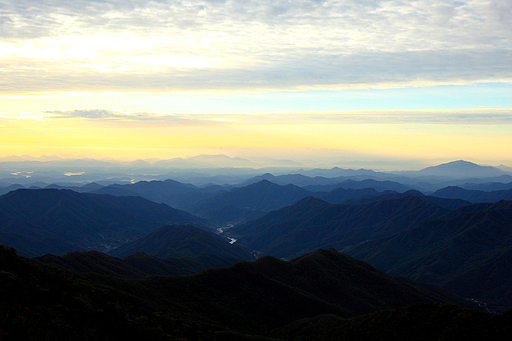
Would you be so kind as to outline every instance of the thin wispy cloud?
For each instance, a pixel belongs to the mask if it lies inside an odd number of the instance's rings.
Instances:
[[[154,121],[155,126],[205,127],[226,126],[248,126],[303,125],[314,124],[319,125],[348,124],[371,124],[375,125],[406,124],[422,125],[429,124],[454,125],[512,125],[512,109],[428,110],[402,110],[326,112],[322,113],[314,112],[294,112],[258,114],[192,114],[149,112],[131,112],[100,109],[76,109],[78,110],[61,111],[57,110],[18,114],[0,113],[0,118],[11,119],[35,120],[37,121],[59,119],[83,119],[91,121],[144,121],[149,122]]]
[[[391,87],[407,85],[460,84],[487,81],[512,81],[512,38],[512,1],[367,1],[318,1],[308,0],[286,1],[51,1],[4,1],[0,2],[0,90],[4,93],[19,93],[49,91],[137,91],[143,89],[147,91],[247,91],[277,89],[281,90],[365,87]]]
[[[208,126],[217,125],[221,122],[227,121],[215,115],[189,115],[154,112],[135,112],[119,111],[100,109],[77,109],[66,111],[55,110],[49,111],[43,111],[38,115],[33,113],[30,117],[37,117],[39,120],[44,119],[48,120],[55,119],[65,119],[76,118],[97,121],[154,121],[159,126],[188,126],[192,127],[199,126]],[[20,117],[19,113],[18,115],[10,115],[10,117]]]

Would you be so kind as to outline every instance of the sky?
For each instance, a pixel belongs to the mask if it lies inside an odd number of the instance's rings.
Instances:
[[[512,51],[512,1],[363,0],[271,0],[146,1],[136,0],[0,0],[0,157],[15,155],[109,158],[125,160],[184,157],[202,154],[225,154],[230,156],[288,159],[300,162],[311,159],[340,166],[354,161],[424,164],[460,159],[486,164],[512,166]]]

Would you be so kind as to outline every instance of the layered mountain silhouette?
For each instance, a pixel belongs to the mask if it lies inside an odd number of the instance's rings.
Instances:
[[[413,190],[409,190],[404,193],[398,193],[394,191],[386,191],[369,195],[351,198],[348,198],[342,201],[341,203],[349,205],[362,205],[380,201],[387,200],[398,199],[405,196],[416,196],[434,204],[450,210],[469,205],[472,203],[465,200],[454,198],[443,198],[429,195],[425,195],[418,191]]]
[[[110,180],[81,186],[66,182],[22,182],[48,189],[25,189],[2,181],[0,191],[10,192],[0,197],[0,242],[8,247],[0,246],[0,339],[96,340],[129,339],[174,340],[335,340],[488,339],[507,340],[512,338],[512,293],[512,201],[508,168],[483,167],[462,160],[414,172],[379,173],[366,170],[320,169],[275,176],[268,173],[240,184],[196,186],[172,180],[109,185]],[[129,166],[147,170],[153,166],[141,159]],[[185,161],[207,163],[207,155]],[[205,176],[194,183],[207,183],[215,177]],[[410,188],[428,189],[429,196]],[[236,165],[246,160],[226,160]],[[242,175],[228,177],[242,182]],[[488,314],[485,309],[504,313]]]
[[[108,194],[116,196],[139,196],[158,203],[164,203],[173,207],[182,208],[207,198],[220,189],[216,186],[201,188],[190,184],[186,184],[170,179],[163,181],[140,181],[133,184],[125,184],[121,185],[117,184],[110,185],[94,191],[93,193],[100,194]]]
[[[200,188],[190,184],[185,184],[172,180],[164,181],[141,181],[134,184],[112,185],[93,191],[98,194],[108,194],[118,196],[140,196],[152,201],[166,204],[183,209],[216,223],[222,225],[255,219],[267,212],[291,204],[312,193],[296,186],[280,186],[265,180],[248,186],[235,188],[229,190],[224,187],[212,185]]]
[[[433,219],[439,217],[449,211],[418,196],[410,195],[403,195],[398,198],[378,201],[363,205],[334,205],[313,197],[307,197],[292,205],[269,213],[258,219],[235,227],[228,232],[239,238],[237,242],[251,250],[281,258],[289,259],[319,248],[334,248],[340,250],[347,246],[356,244],[363,241],[393,234],[410,227],[425,219]]]
[[[331,188],[333,189],[337,188],[354,189],[366,189],[370,188],[374,189],[378,192],[389,191],[394,191],[400,193],[402,193],[412,189],[411,188],[395,181],[388,181],[390,180],[381,181],[372,179],[356,180],[348,179],[341,182],[334,184],[330,186],[326,186],[323,190]],[[307,189],[311,189],[316,187],[309,187],[308,185]]]
[[[4,187],[0,187],[0,195],[3,195],[15,190],[20,189],[25,187],[19,184],[13,184]]]
[[[51,184],[47,186],[44,187],[44,189],[66,189],[81,193],[93,192],[101,189],[105,186],[102,186],[96,183],[92,182],[82,186],[66,186],[55,184]]]
[[[233,189],[227,192],[220,193],[189,207],[188,210],[193,213],[204,218],[211,217],[211,213],[226,207],[234,207],[255,213],[258,212],[268,212],[294,203],[303,198],[312,194],[312,193],[294,185],[281,186],[273,183],[267,180],[261,180],[260,182],[243,187]]]
[[[189,223],[206,228],[205,221],[186,212],[174,209],[164,204],[158,204],[139,197],[118,197],[75,192],[70,190],[43,189],[37,190],[20,189],[0,197],[0,242],[18,248],[20,254],[31,256],[37,256],[49,253],[60,255],[66,252],[91,249],[102,250],[121,245],[127,242],[141,237],[166,224],[185,224]]]
[[[203,201],[186,208],[191,212],[206,219],[222,224],[230,223],[233,224],[238,224],[261,217],[264,213],[279,209],[293,204],[302,199],[309,196],[313,196],[331,203],[343,203],[349,200],[360,198],[368,198],[376,196],[381,192],[369,187],[364,187],[364,185],[370,185],[373,181],[349,182],[349,181],[330,186],[328,188],[334,187],[334,189],[324,192],[312,192],[292,184],[284,185],[279,185],[265,179],[255,183],[251,184],[244,187],[236,188],[226,192],[220,192]],[[348,188],[340,187],[346,185]]]
[[[477,203],[486,202],[491,203],[496,202],[502,200],[512,200],[512,189],[495,191],[490,191],[490,192],[479,190],[470,190],[455,186],[451,186],[438,190],[432,194],[432,196],[451,199],[455,198],[462,199],[468,201],[472,203]]]
[[[380,193],[373,188],[369,188],[357,189],[338,187],[326,193],[315,193],[314,196],[319,198],[329,203],[334,204],[340,204],[352,199],[361,198],[368,198],[378,196]]]
[[[487,192],[500,191],[512,189],[512,182],[505,183],[503,182],[490,182],[486,183],[470,184],[468,183],[461,186],[459,186],[469,190],[477,190]]]
[[[427,283],[433,283],[464,297],[476,299],[501,309],[512,306],[512,274],[510,270],[512,263],[512,201],[501,201],[493,204],[478,204],[462,207],[449,213],[440,219],[420,222],[417,226],[394,235],[361,244],[347,251],[352,255],[392,274],[404,276]]]
[[[388,275],[364,263],[332,250],[321,250],[287,262],[270,257],[265,257],[251,263],[241,262],[227,268],[207,270],[191,276],[156,276],[133,280],[128,280],[96,274],[78,274],[53,268],[18,256],[12,251],[0,246],[0,291],[2,298],[0,305],[2,332],[20,340],[34,335],[55,340],[68,340],[78,333],[91,339],[100,340],[123,337],[151,339],[187,338],[193,340],[248,340],[258,338],[266,340],[265,334],[291,323],[300,323],[301,319],[318,317],[327,314],[344,318],[348,318],[387,309],[403,307],[420,302],[454,303],[466,306],[475,306],[469,302],[442,290]]]
[[[275,176],[269,173],[254,177],[243,182],[240,186],[247,186],[265,180],[282,186],[293,185],[301,187],[311,192],[327,192],[340,187],[347,189],[358,189],[373,188],[379,192],[387,190],[391,190],[399,192],[404,192],[411,189],[411,188],[397,182],[388,180],[377,180],[372,178],[376,173],[368,170],[350,171],[344,172],[340,170],[341,173],[346,173],[346,176],[329,177],[319,176],[311,177],[301,174],[290,174]],[[364,179],[359,179],[361,177]]]

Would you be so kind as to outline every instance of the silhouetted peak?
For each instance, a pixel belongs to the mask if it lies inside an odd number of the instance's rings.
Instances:
[[[281,260],[275,257],[268,255],[267,255],[260,258],[253,262],[254,264],[267,267],[268,266],[274,266],[280,264],[286,264],[286,261]]]
[[[319,249],[315,251],[307,253],[294,259],[290,260],[290,262],[294,262],[299,260],[301,259],[314,258],[320,256],[338,256],[342,255],[346,257],[349,257],[339,252],[333,248],[328,248],[326,249]]]
[[[332,205],[321,199],[317,198],[313,196],[308,196],[298,201],[293,205],[292,204],[293,207],[302,208],[310,206],[319,205]]]
[[[458,160],[447,163],[444,165],[450,165],[448,164],[457,165],[473,165],[478,166],[477,164],[467,161],[460,159],[462,160]]]
[[[263,187],[280,186],[266,179],[265,179],[260,180],[260,181],[248,186],[255,187]]]
[[[437,196],[441,194],[460,193],[464,192],[468,192],[469,190],[456,186],[448,186],[446,187],[438,190],[432,195]]]
[[[165,184],[166,183],[181,184],[183,184],[175,180],[171,179],[164,180]]]
[[[425,196],[422,192],[415,190],[409,190],[403,193],[406,195],[408,195],[420,197],[425,197]]]

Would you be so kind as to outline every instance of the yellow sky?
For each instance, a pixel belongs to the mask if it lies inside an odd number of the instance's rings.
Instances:
[[[208,149],[229,150],[233,157],[247,149],[251,149],[262,155],[274,150],[315,150],[330,149],[398,159],[411,158],[434,159],[465,158],[493,163],[512,159],[512,137],[509,124],[482,124],[486,115],[471,112],[472,119],[467,112],[458,121],[448,116],[460,117],[460,111],[444,113],[446,121],[455,121],[450,123],[423,123],[428,114],[423,111],[403,113],[377,112],[363,113],[354,112],[330,113],[243,115],[168,115],[144,113],[87,112],[55,113],[42,115],[4,116],[0,118],[0,136],[1,156],[18,155],[77,155],[96,158],[134,159],[155,157],[163,159],[192,156]],[[396,123],[398,113],[407,117]],[[496,116],[496,111],[487,111],[485,114]],[[292,158],[297,158],[300,153],[295,152]]]

